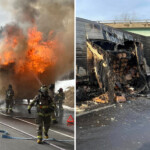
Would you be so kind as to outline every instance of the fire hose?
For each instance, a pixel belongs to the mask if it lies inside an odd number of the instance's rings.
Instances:
[[[30,138],[18,137],[16,137],[10,136],[8,132],[4,130],[0,130],[0,133],[4,133],[2,134],[2,138],[9,139],[23,140],[34,140],[38,138],[32,138],[34,137]],[[63,142],[72,142],[75,140],[60,140],[53,138],[49,138],[47,139],[43,139],[43,143],[45,141],[50,141]]]

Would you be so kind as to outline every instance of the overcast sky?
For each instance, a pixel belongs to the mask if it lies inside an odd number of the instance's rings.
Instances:
[[[94,21],[101,20],[110,20],[119,19],[125,14],[130,15],[132,19],[133,18],[141,20],[150,19],[150,0],[76,0],[76,16],[79,17],[91,20],[96,20]]]
[[[13,19],[10,13],[11,12],[9,12],[5,9],[0,6],[0,26],[3,26],[8,23],[12,21]]]
[[[131,18],[140,20],[144,20],[149,19],[150,21],[150,0],[76,0],[76,16],[79,17],[83,18],[97,21],[98,20],[111,20],[123,18],[120,16],[124,16],[126,14],[131,16]],[[9,12],[1,6],[0,7],[0,26],[4,26],[7,23],[11,22],[13,19],[11,16],[10,12]]]

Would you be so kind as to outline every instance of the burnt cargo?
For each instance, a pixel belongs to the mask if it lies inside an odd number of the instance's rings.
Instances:
[[[149,49],[148,40],[149,42],[150,37],[146,37],[139,35],[130,33],[107,26],[103,24],[79,18],[77,18],[76,24],[76,53],[77,61],[76,65],[77,81],[77,100],[87,99],[86,96],[89,95],[96,96],[100,94],[108,92],[109,94],[109,100],[114,100],[114,97],[119,96],[123,94],[137,94],[145,90],[149,90],[148,82],[149,78],[148,77],[150,72],[149,69],[149,59],[150,55],[148,51]]]

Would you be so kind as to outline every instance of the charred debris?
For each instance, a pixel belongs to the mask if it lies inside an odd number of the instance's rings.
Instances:
[[[117,30],[107,26],[93,22],[89,22],[78,19],[77,22],[77,38],[79,37],[78,29],[84,24],[86,35],[86,39],[82,45],[85,43],[86,54],[86,59],[83,60],[86,61],[86,67],[82,66],[79,51],[84,51],[84,48],[80,46],[80,43],[77,43],[77,86],[77,101],[93,99],[94,101],[104,103],[110,101],[122,102],[126,100],[128,96],[135,96],[141,93],[143,94],[149,91],[148,77],[146,73],[146,60],[144,56],[144,49],[141,37],[139,39],[138,35],[134,35],[127,32]],[[85,69],[85,74],[83,75],[79,69],[81,67]],[[100,34],[103,34],[97,38],[96,31]]]

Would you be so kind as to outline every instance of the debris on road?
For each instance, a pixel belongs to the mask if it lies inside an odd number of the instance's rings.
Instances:
[[[104,93],[106,94],[103,94],[98,97],[93,98],[93,102],[94,101],[98,103],[108,103],[108,93]]]
[[[115,121],[115,118],[111,118],[111,121]]]
[[[125,96],[121,95],[123,96],[116,96],[116,99],[115,99],[117,103],[121,102],[125,102],[126,100]]]

